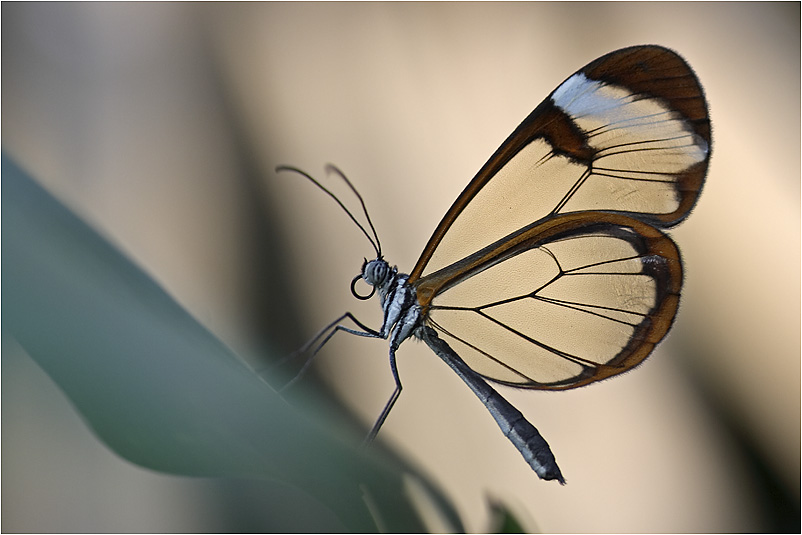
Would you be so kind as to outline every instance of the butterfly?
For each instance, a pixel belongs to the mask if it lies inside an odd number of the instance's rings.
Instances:
[[[627,47],[604,55],[571,75],[525,118],[462,191],[434,231],[412,271],[406,275],[384,260],[379,239],[361,196],[342,172],[330,166],[358,198],[372,233],[365,228],[337,197],[304,171],[286,165],[276,169],[301,173],[336,201],[373,245],[377,258],[365,261],[350,287],[355,298],[368,299],[378,291],[384,318],[378,330],[367,326],[348,312],[326,327],[302,349],[316,352],[338,331],[390,341],[389,361],[396,388],[366,439],[374,439],[402,391],[395,355],[403,341],[413,337],[423,340],[480,398],[505,434],[540,478],[566,483],[549,446],[537,429],[487,382],[525,389],[562,390],[580,387],[626,372],[642,363],[669,331],[677,312],[683,279],[682,263],[678,247],[664,231],[682,222],[698,202],[711,156],[711,126],[703,90],[692,69],[678,54],[660,46]],[[357,292],[356,283],[364,281],[373,288],[367,295]]]

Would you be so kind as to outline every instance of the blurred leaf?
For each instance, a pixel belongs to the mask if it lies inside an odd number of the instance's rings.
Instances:
[[[494,499],[489,499],[490,517],[490,526],[489,533],[529,533],[530,531],[526,530],[515,514],[504,504]]]
[[[331,508],[349,530],[363,532],[380,530],[416,532],[425,528],[407,497],[405,477],[421,478],[404,470],[401,462],[372,447],[365,455],[355,448],[359,438],[344,435],[299,406],[314,406],[314,400],[293,406],[242,364],[240,359],[174,301],[150,277],[40,187],[4,154],[2,158],[2,303],[4,332],[10,332],[67,396],[97,436],[119,455],[141,466],[168,473],[195,476],[221,476],[276,480],[299,488]],[[418,479],[456,529],[462,528],[448,501],[423,479]]]

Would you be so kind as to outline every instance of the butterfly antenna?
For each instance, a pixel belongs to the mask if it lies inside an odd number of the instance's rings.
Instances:
[[[376,251],[377,257],[381,257],[381,251],[377,234],[369,217],[364,203],[361,196],[347,178],[335,167],[331,165],[327,166],[327,171],[334,170],[346,183],[356,195],[361,204],[375,239],[370,236],[363,225],[358,221],[347,207],[342,203],[338,197],[307,173],[295,167],[284,165],[276,167],[276,172],[289,171],[297,173],[305,177],[333,199],[337,203],[364,234]]]
[[[358,199],[360,203],[369,226],[375,239],[375,246],[377,253],[377,257],[381,257],[381,247],[378,235],[370,217],[364,201],[361,195],[341,170],[332,164],[327,164],[325,168],[327,172],[333,172],[342,178],[343,180],[349,187]]]

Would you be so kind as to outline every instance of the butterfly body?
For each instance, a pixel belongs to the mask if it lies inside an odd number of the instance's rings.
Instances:
[[[361,275],[364,280],[378,291],[380,302],[384,315],[384,320],[378,332],[381,338],[390,338],[391,347],[398,348],[402,342],[414,334],[421,321],[421,308],[417,300],[414,289],[408,282],[409,276],[398,272],[397,267],[392,267],[381,257],[364,264]]]

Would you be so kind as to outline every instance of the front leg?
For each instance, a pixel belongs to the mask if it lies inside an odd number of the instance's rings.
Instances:
[[[341,316],[320,331],[300,348],[296,351],[286,357],[286,361],[300,354],[306,353],[313,346],[317,344],[312,353],[299,371],[281,390],[287,389],[297,382],[303,375],[309,367],[317,354],[336,332],[342,331],[359,336],[375,338],[386,338],[387,336],[378,331],[371,329],[355,318],[349,311]],[[348,318],[362,330],[351,329],[339,324]],[[323,338],[322,342],[318,343],[321,338]]]

